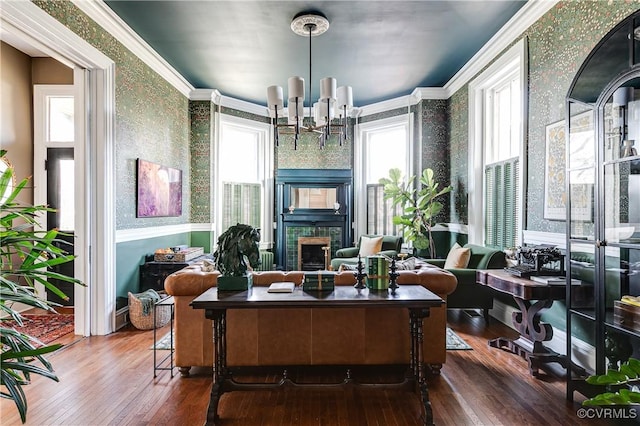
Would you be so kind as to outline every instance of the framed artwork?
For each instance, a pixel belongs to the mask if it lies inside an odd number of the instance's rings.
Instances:
[[[566,161],[566,151],[565,153],[566,140],[565,119],[546,126],[545,174],[544,193],[544,218],[551,220],[566,220],[566,215],[565,169]]]
[[[137,163],[137,217],[157,217],[178,216],[182,215],[182,170],[164,166],[138,158]]]
[[[544,198],[544,218],[550,220],[566,220],[566,208],[568,195],[566,191],[566,138],[565,119],[546,126],[545,169]],[[573,168],[584,161],[592,164],[592,160],[585,158],[583,153],[593,152],[593,114],[590,110],[571,118],[571,135],[572,145],[577,145],[571,147]],[[592,192],[594,180],[588,178],[590,172],[586,170],[585,177],[578,176],[571,189],[572,211],[572,219],[577,220],[592,220]]]

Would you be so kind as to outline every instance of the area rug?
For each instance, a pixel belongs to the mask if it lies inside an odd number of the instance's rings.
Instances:
[[[155,345],[155,349],[160,350],[170,350],[171,348],[171,332],[170,332],[166,334],[166,335],[159,339]],[[154,345],[153,345],[148,349],[154,349]]]
[[[446,350],[472,350],[472,347],[470,346],[451,329],[447,326],[446,341]],[[167,350],[171,349],[170,342],[171,333],[170,332],[157,341],[155,348],[158,350]],[[153,349],[155,345],[153,345],[148,349]]]
[[[13,327],[18,331],[40,340],[42,343],[47,344],[67,334],[74,332],[74,314],[23,314],[23,326],[21,327],[13,320],[2,321],[2,326],[9,328]]]
[[[447,326],[446,333],[446,350],[472,350],[472,347],[470,346],[451,329]]]

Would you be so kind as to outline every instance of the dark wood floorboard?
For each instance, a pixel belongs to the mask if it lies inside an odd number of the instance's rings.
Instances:
[[[169,371],[162,371],[153,379],[153,332],[126,328],[108,336],[85,338],[69,335],[60,340],[67,345],[49,357],[60,379],[59,383],[37,377],[25,388],[29,403],[27,425],[204,425],[211,386],[211,370],[203,368],[194,369],[190,378],[170,377]],[[501,336],[513,337],[516,333],[494,319],[487,327],[482,317],[471,317],[460,311],[449,311],[449,325],[474,348],[469,351],[449,351],[441,375],[428,377],[429,391],[436,425],[600,425],[608,422],[586,421],[577,417],[579,402],[572,403],[565,401],[565,385],[563,380],[547,376],[536,378],[529,376],[526,361],[505,351],[488,347],[487,340]],[[418,397],[410,391],[371,389],[311,389],[288,388],[277,390],[227,393],[222,397],[219,409],[222,426],[273,425],[288,425],[349,426],[353,425],[408,426],[421,424],[421,412]],[[5,425],[21,425],[14,403],[3,399],[0,403],[0,424]],[[168,331],[168,326],[158,332],[160,337]]]

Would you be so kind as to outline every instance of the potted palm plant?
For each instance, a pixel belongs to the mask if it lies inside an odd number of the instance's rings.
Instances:
[[[393,216],[393,223],[402,226],[405,240],[412,242],[414,248],[418,250],[429,250],[430,258],[435,258],[436,254],[433,240],[432,231],[437,216],[441,211],[444,205],[437,199],[453,190],[451,186],[440,188],[439,183],[435,181],[433,169],[428,168],[423,171],[418,180],[419,188],[414,187],[416,176],[411,176],[405,181],[399,169],[394,168],[389,170],[389,178],[380,178],[379,183],[384,185],[384,198],[391,200],[393,206],[400,206],[403,211],[402,215]]]
[[[39,282],[52,292],[65,299],[65,294],[49,281],[53,279],[82,284],[79,280],[53,272],[49,268],[72,260],[73,256],[53,244],[59,242],[57,230],[38,230],[37,216],[51,210],[43,206],[33,206],[20,203],[17,198],[28,183],[28,178],[15,185],[14,170],[7,166],[0,176],[0,377],[0,396],[13,400],[24,424],[27,413],[27,402],[23,387],[29,384],[32,374],[39,375],[58,381],[52,366],[43,355],[60,349],[61,344],[45,345],[36,339],[17,330],[12,324],[23,325],[24,318],[18,310],[18,304],[55,312],[55,304],[36,297],[35,284]],[[0,150],[0,159],[5,160],[6,150]]]

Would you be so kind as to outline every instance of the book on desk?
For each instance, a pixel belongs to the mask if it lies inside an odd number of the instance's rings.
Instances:
[[[293,282],[275,282],[269,285],[268,292],[271,293],[291,293],[294,291],[295,287],[295,283]]]
[[[549,285],[565,285],[567,279],[563,276],[542,276],[530,275],[529,279],[538,283]],[[571,285],[580,285],[582,281],[576,279],[571,278]]]

